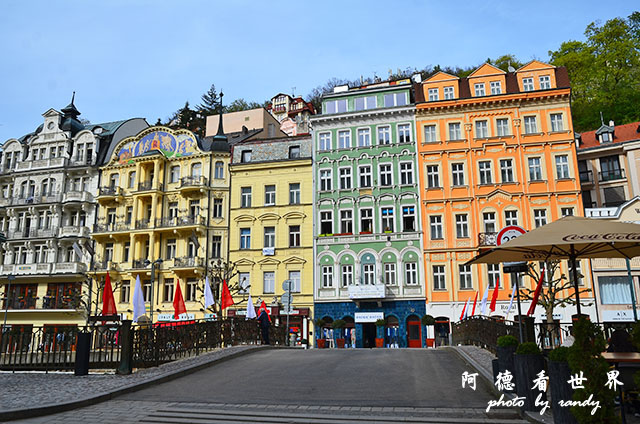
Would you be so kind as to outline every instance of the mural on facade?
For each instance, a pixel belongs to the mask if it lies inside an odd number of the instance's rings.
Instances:
[[[139,140],[133,140],[126,143],[118,150],[117,155],[119,164],[132,163],[132,158],[143,154],[152,150],[158,150],[166,157],[175,157],[188,156],[197,152],[196,148],[197,144],[193,135],[181,133],[175,135],[169,132],[157,130],[147,134]]]

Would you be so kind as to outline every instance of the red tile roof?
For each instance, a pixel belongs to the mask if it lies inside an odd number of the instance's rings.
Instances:
[[[640,121],[627,124],[619,125],[615,125],[614,130],[614,138],[613,142],[616,143],[636,140],[640,140]],[[594,147],[602,145],[596,137],[596,130],[580,133],[581,139],[579,148],[581,149]]]

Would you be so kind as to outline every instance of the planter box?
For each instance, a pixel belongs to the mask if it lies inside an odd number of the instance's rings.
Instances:
[[[514,380],[516,380],[514,362],[514,358],[516,347],[511,346],[509,347],[497,347],[497,355],[499,368],[499,372],[503,373],[507,370],[514,376]]]
[[[571,377],[571,371],[567,362],[548,361],[548,367],[549,383],[551,395],[554,423],[559,424],[577,424],[577,421],[570,411],[570,408],[555,407],[560,400],[568,400],[572,399],[573,391],[567,382]]]
[[[336,340],[336,344],[337,348],[344,348],[345,344],[345,339],[343,338],[337,338]]]
[[[433,348],[435,344],[435,339],[433,338],[426,338],[426,347]]]
[[[379,348],[383,348],[384,346],[384,338],[376,338],[375,341],[376,347]]]
[[[326,347],[326,340],[324,339],[317,339],[317,347],[320,349],[322,349]]]
[[[534,384],[533,381],[537,378],[537,374],[546,368],[544,358],[541,354],[516,354],[514,359],[516,387],[517,396],[521,397],[525,397],[523,411],[540,411],[541,407],[535,405],[535,401],[541,393],[542,395],[541,400],[546,400],[546,393],[533,389]]]

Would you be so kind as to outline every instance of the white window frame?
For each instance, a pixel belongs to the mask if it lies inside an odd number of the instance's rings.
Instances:
[[[357,129],[357,133],[358,147],[371,147],[372,145],[371,134],[371,129],[368,127],[364,128],[359,128]]]
[[[438,101],[439,99],[439,89],[437,88],[429,88],[428,91],[428,101]]]
[[[367,263],[368,264],[363,264],[362,268],[363,270],[362,281],[363,285],[375,285],[375,264]]]
[[[263,247],[266,248],[275,248],[276,227],[272,226],[266,226],[268,227],[263,227]]]
[[[252,204],[252,187],[241,187],[241,205],[240,203],[241,208],[250,208]]]
[[[408,286],[413,286],[418,285],[418,266],[417,262],[405,262],[404,267],[405,275],[405,279],[404,283]]]
[[[379,181],[379,185],[383,187],[389,187],[393,186],[393,171],[391,163],[381,163],[378,165]],[[385,184],[386,180],[388,180],[389,184]],[[384,172],[383,170],[384,167]]]
[[[511,135],[509,129],[509,119],[507,118],[497,118],[496,121],[496,126],[497,136],[503,137]]]
[[[551,80],[549,75],[543,75],[539,76],[539,82],[540,90],[552,89],[551,88]]]
[[[413,185],[413,162],[408,161],[399,163],[400,177],[400,185]]]
[[[529,157],[527,161],[528,165],[529,175],[529,181],[543,181],[543,176],[541,158],[539,157]]]
[[[371,188],[373,183],[373,178],[372,165],[370,164],[358,165],[358,174],[359,172],[358,180],[360,188]],[[363,184],[363,178],[366,179]],[[366,169],[366,173],[362,171]]]
[[[489,233],[496,233],[498,230],[498,226],[497,215],[495,211],[486,211],[482,213],[483,222],[483,226],[484,232]]]
[[[333,286],[333,266],[331,265],[326,265],[321,267],[322,281],[322,288],[332,288]]]
[[[464,164],[463,162],[451,163],[452,182],[452,186],[457,187],[462,187],[465,185]]]
[[[538,134],[537,116],[533,115],[523,116],[524,126],[524,134]]]
[[[547,213],[546,209],[534,209],[534,227],[537,228],[539,227],[547,224]]]
[[[429,220],[429,226],[430,240],[444,240],[444,232],[442,219],[442,215],[430,215]]]
[[[489,131],[488,120],[484,119],[486,120],[476,120],[474,124],[476,138],[480,139],[489,137]]]
[[[348,149],[352,147],[351,142],[351,130],[340,130],[337,132],[338,142],[338,149]]]
[[[426,166],[427,188],[430,189],[435,189],[440,188],[439,173],[439,165],[435,164]]]
[[[391,131],[391,127],[388,125],[384,125],[386,126],[381,126],[377,127],[377,144],[380,145],[387,145],[392,143]]]
[[[460,290],[473,290],[473,280],[472,273],[470,265],[458,265],[459,269],[458,268],[459,278],[459,286]]]
[[[320,227],[319,228],[320,234],[332,234],[334,233],[333,218],[333,210],[321,210],[319,214],[320,223]],[[323,225],[325,223],[329,223],[332,230],[328,233],[322,231]]]
[[[445,100],[454,99],[455,97],[455,91],[453,86],[445,86],[443,89],[444,94],[444,98]]]
[[[449,140],[451,141],[460,140],[462,139],[461,124],[460,122],[450,122],[452,123],[448,123],[448,130]]]
[[[271,294],[275,293],[275,272],[273,271],[267,271],[263,272],[263,293],[267,294]]]
[[[506,226],[515,225],[519,225],[518,212],[517,210],[506,210],[504,211],[505,219],[505,224]]]
[[[352,168],[349,166],[343,167],[338,168],[339,176],[339,190],[350,190],[353,188],[352,173]]]
[[[488,185],[493,184],[492,171],[492,163],[490,160],[478,161],[479,181],[479,185]]]
[[[393,286],[397,285],[396,268],[396,263],[392,262],[385,262],[383,265],[384,280],[384,284],[388,286]]]
[[[424,138],[424,142],[427,143],[434,143],[438,142],[437,131],[437,126],[434,124],[430,124],[428,125],[424,125],[423,130]]]
[[[495,95],[502,94],[502,88],[501,81],[491,81],[490,84],[490,90],[492,95]]]
[[[522,81],[523,91],[525,92],[530,91],[534,91],[535,89],[534,85],[534,81],[532,77],[527,77],[529,78],[523,78]]]
[[[353,285],[353,265],[349,264],[343,264],[345,265],[341,265],[341,283],[342,287],[347,287],[351,285]]]
[[[320,187],[320,191],[330,191],[333,189],[332,184],[332,169],[328,168],[324,168],[326,169],[320,169],[319,173]]]
[[[564,131],[563,113],[551,113],[550,116],[551,132],[559,132]]]
[[[500,277],[501,272],[500,269],[500,264],[487,264],[487,281],[490,289],[494,289],[497,281],[499,288],[502,288]]]
[[[411,143],[412,139],[411,134],[411,124],[407,123],[401,123],[397,125],[397,132],[398,136],[397,139],[398,143],[402,144],[403,143]]]
[[[433,289],[435,291],[439,291],[446,290],[446,269],[445,265],[432,265],[432,269]]]
[[[468,214],[455,214],[456,228],[456,238],[469,238],[468,219]]]
[[[571,179],[569,168],[569,162],[568,155],[564,154],[562,155],[556,155],[555,157],[556,173],[557,179]]]
[[[512,183],[515,181],[514,176],[513,163],[513,159],[509,158],[504,159],[500,159],[500,167],[501,183]]]
[[[474,97],[486,96],[485,86],[485,83],[474,83]]]
[[[395,208],[388,206],[380,208],[381,226],[381,232],[386,232],[388,231],[392,233],[395,232]],[[386,218],[384,212],[390,210],[390,214],[387,214]],[[390,226],[385,226],[385,223],[390,223]]]
[[[368,231],[364,229],[363,220],[365,219],[370,220],[370,224],[368,232],[373,232],[374,230],[373,208],[360,208],[359,211],[359,225],[360,223],[359,228],[360,232],[366,232]]]
[[[354,225],[353,218],[354,216],[353,209],[341,209],[339,217],[340,233],[343,234],[354,234]],[[349,229],[350,227],[350,231],[344,231]]]

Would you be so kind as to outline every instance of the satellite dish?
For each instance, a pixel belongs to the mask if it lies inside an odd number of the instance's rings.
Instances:
[[[516,70],[513,66],[509,65],[508,67],[508,71],[511,72],[515,72]]]

